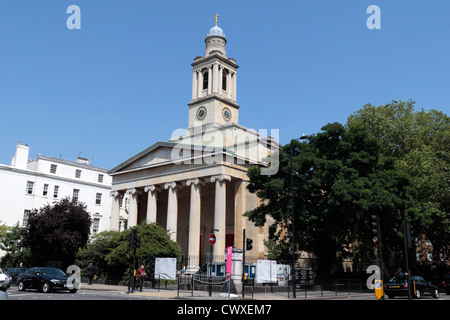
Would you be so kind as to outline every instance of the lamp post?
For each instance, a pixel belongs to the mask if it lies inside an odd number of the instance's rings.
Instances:
[[[296,261],[295,254],[295,218],[294,199],[294,195],[293,174],[294,176],[293,169],[293,144],[294,140],[305,140],[310,138],[310,136],[308,135],[303,135],[303,136],[299,138],[295,138],[291,140],[290,149],[290,169],[291,191],[291,198],[292,218],[291,216],[292,222],[292,263],[291,272],[293,284],[293,298],[296,298],[296,290],[295,261]]]

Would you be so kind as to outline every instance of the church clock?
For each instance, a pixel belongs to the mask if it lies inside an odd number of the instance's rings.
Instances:
[[[201,121],[202,120],[206,117],[207,110],[206,109],[204,106],[200,106],[202,107],[198,108],[196,115],[197,120]]]
[[[222,111],[222,115],[225,121],[227,121],[227,122],[231,120],[231,112],[229,108],[225,107]]]

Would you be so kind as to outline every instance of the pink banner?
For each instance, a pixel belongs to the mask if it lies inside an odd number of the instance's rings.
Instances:
[[[232,266],[232,247],[230,246],[231,247],[227,247],[227,261],[226,270],[227,274],[231,274]]]

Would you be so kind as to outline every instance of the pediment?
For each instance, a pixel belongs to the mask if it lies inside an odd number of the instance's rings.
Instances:
[[[122,171],[127,171],[134,170],[142,168],[146,168],[150,166],[155,165],[171,162],[171,154],[172,150],[176,143],[164,142],[156,142],[156,143],[123,162],[109,171],[109,175],[110,174],[118,173]]]
[[[257,164],[257,162],[237,156],[234,152],[224,149],[217,153],[211,152],[214,149],[203,146],[197,146],[185,145],[174,142],[156,142],[156,143],[113,168],[108,173],[113,175],[125,172],[144,170],[152,168],[158,168],[176,165],[180,169],[190,165],[192,169],[215,163],[235,163],[244,165],[247,164]]]

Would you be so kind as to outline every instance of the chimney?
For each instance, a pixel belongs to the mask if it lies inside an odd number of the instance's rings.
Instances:
[[[15,154],[12,159],[11,163],[11,167],[12,166],[19,169],[26,169],[27,167],[29,153],[29,149],[28,145],[22,145],[20,141],[16,147],[16,151]]]

